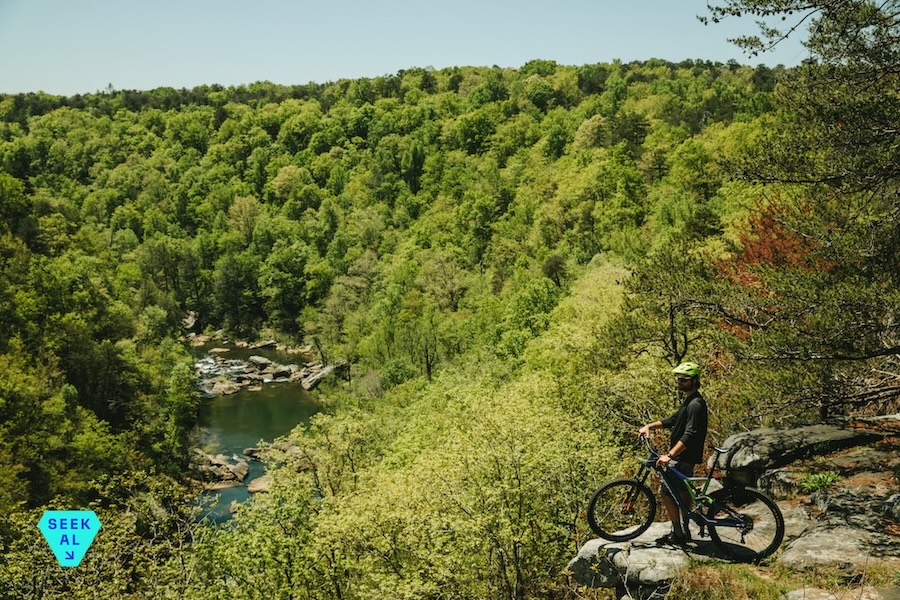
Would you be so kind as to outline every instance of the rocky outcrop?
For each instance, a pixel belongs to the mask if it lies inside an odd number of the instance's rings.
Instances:
[[[609,542],[599,539],[593,539],[584,544],[577,555],[568,565],[569,574],[577,583],[594,588],[616,588],[618,597],[647,598],[661,598],[665,593],[675,573],[684,568],[693,560],[708,560],[709,556],[700,552],[693,552],[694,546],[683,549],[657,545],[655,540],[670,530],[668,524],[654,523],[647,532],[628,542]]]
[[[344,372],[347,366],[343,364],[327,365],[317,364],[304,374],[301,374],[301,385],[308,390],[313,390],[325,379],[339,371]]]
[[[210,335],[190,333],[184,340],[195,348],[208,347],[217,342],[223,345],[207,349],[207,356],[195,363],[195,370],[202,392],[210,396],[229,395],[244,389],[259,391],[262,385],[270,383],[298,383],[308,391],[312,390],[328,377],[345,375],[349,367],[343,363],[326,364],[312,360],[315,350],[310,346],[297,348],[285,346],[272,339],[251,342],[226,340],[222,331]],[[295,356],[301,359],[302,363],[280,364],[267,357],[255,354],[244,360],[227,358],[234,348],[244,351],[251,350],[274,350],[281,354]]]
[[[245,485],[249,493],[262,493],[267,492],[271,481],[269,475],[263,475],[250,479],[250,461],[271,461],[281,465],[289,465],[297,471],[305,471],[311,468],[309,461],[300,449],[283,440],[279,440],[260,448],[252,447],[244,449],[242,456],[218,454],[210,454],[199,448],[193,449],[190,460],[190,469],[193,474],[193,478],[201,484],[204,491],[217,491]]]
[[[247,360],[230,359],[225,356],[227,348],[222,351],[211,353],[195,363],[195,371],[201,390],[209,396],[216,396],[233,394],[243,389],[260,391],[262,385],[272,383],[299,383],[305,390],[312,390],[328,377],[343,372],[347,367],[342,364],[326,365],[315,363],[301,365],[293,364],[279,364],[268,358],[257,355],[250,356]]]
[[[855,447],[878,441],[884,437],[884,433],[871,429],[850,428],[845,425],[831,424],[818,424],[789,430],[761,429],[734,435],[728,438],[722,446],[729,451],[723,456],[719,458],[719,464],[729,475],[748,484],[753,484],[768,470],[780,467],[811,456],[821,456],[846,448]]]
[[[251,481],[247,487],[248,492],[253,493],[264,493],[268,492],[271,481],[271,477],[268,475],[264,475]]]
[[[213,491],[225,489],[242,485],[248,476],[250,471],[248,461],[253,457],[247,456],[227,456],[223,454],[210,455],[197,447],[191,452],[190,468],[195,478],[202,483],[204,490]]]
[[[849,579],[860,578],[867,568],[879,564],[891,569],[900,569],[900,489],[897,477],[900,469],[900,414],[871,422],[858,422],[807,427],[781,431],[766,429],[733,436],[726,441],[728,476],[757,485],[775,498],[785,518],[786,531],[781,550],[771,559],[793,569],[838,569]],[[709,541],[697,538],[685,548],[657,546],[655,539],[669,530],[669,525],[656,523],[643,535],[629,542],[617,543],[596,539],[587,542],[568,566],[571,578],[583,586],[617,588],[620,597],[661,598],[677,573],[689,563],[721,558]]]
[[[211,388],[209,388],[209,394],[214,396],[229,395],[236,393],[243,387],[236,382],[230,381],[214,381]]]

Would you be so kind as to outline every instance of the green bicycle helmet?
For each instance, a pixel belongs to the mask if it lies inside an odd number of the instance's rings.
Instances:
[[[673,374],[678,375],[686,375],[699,380],[700,374],[700,366],[693,362],[683,362],[673,369]]]

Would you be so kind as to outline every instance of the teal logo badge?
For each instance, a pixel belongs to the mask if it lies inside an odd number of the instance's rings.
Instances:
[[[94,511],[82,510],[80,511],[45,511],[38,525],[40,530],[55,556],[59,564],[63,567],[78,567],[102,525]]]

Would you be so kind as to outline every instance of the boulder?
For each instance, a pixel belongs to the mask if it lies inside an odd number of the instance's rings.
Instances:
[[[883,511],[888,517],[896,523],[900,524],[900,492],[889,497],[885,502],[883,506]]]
[[[809,496],[809,500],[821,514],[823,519],[833,519],[860,529],[864,529],[875,532],[882,530],[886,515],[882,511],[888,498],[887,493],[880,495],[874,490],[869,490],[854,488],[850,489],[838,484],[816,491]]]
[[[279,344],[275,347],[279,351],[286,354],[297,355],[309,361],[311,361],[315,355],[315,349],[310,345],[302,347],[293,347]]]
[[[774,498],[793,498],[805,492],[803,485],[803,474],[789,467],[790,468],[769,470],[760,474],[754,485]]]
[[[227,466],[237,479],[238,481],[242,481],[246,478],[249,473],[249,466],[247,462],[242,460],[233,465]]]
[[[568,570],[572,579],[585,586],[596,588],[616,588],[635,597],[649,598],[664,592],[679,571],[692,562],[707,561],[719,556],[710,542],[705,540],[693,542],[684,548],[657,545],[656,539],[671,531],[670,523],[655,523],[643,534],[628,542],[612,542],[594,538],[583,545],[575,558],[570,561]]]
[[[197,335],[191,338],[191,346],[196,347],[200,347],[210,342],[211,340],[210,336],[204,335]]]
[[[267,367],[273,363],[270,359],[257,355],[253,355],[248,359],[251,364],[257,367],[262,368]]]
[[[251,447],[243,450],[242,454],[253,460],[260,460],[260,455],[262,451],[261,448]]]
[[[264,493],[268,492],[271,481],[270,475],[264,475],[253,480],[246,486],[249,493]]]
[[[288,378],[292,375],[292,371],[291,366],[281,365],[273,365],[271,373],[272,377],[276,379],[283,379]]]
[[[871,566],[874,537],[872,533],[855,527],[819,523],[811,527],[800,537],[788,543],[784,550],[778,558],[778,562],[793,569],[838,568],[852,574],[863,572],[867,565]],[[900,567],[900,557],[886,561]]]
[[[611,542],[600,539],[592,539],[584,544],[577,555],[569,564],[570,575],[576,582],[589,587],[624,587],[632,595],[649,593],[653,590],[663,590],[677,574],[678,570],[689,564],[724,558],[708,537],[700,538],[695,524],[691,525],[693,541],[684,548],[657,545],[656,539],[670,531],[671,526],[667,522],[652,524],[648,531],[633,540],[626,542]],[[807,530],[813,522],[803,507],[795,503],[779,502],[779,507],[784,517],[786,527],[785,541],[797,538]]]
[[[233,394],[239,391],[241,386],[238,383],[230,381],[216,381],[213,385],[210,393],[214,395],[228,395]]]
[[[264,340],[249,345],[249,349],[257,349],[268,348],[277,346],[276,340]]]
[[[815,522],[803,505],[797,502],[785,501],[780,502],[776,502],[782,514],[785,524],[785,534],[782,547],[791,540],[795,539],[803,535]]]
[[[593,588],[613,588],[621,583],[621,578],[611,559],[611,552],[606,549],[607,542],[601,539],[591,539],[580,548],[577,556],[568,563],[567,570],[572,579],[582,585]]]
[[[219,475],[215,467],[208,465],[197,465],[192,468],[201,481],[207,482],[219,480]]]
[[[262,356],[254,355],[246,361],[234,359],[225,359],[221,355],[226,349],[222,348],[220,352],[213,352],[195,362],[195,375],[199,381],[198,386],[206,396],[217,396],[233,394],[248,386],[251,391],[261,391],[263,384],[275,382],[302,382],[305,375],[313,376],[307,383],[312,389],[328,372],[319,373],[309,372],[295,364],[282,365]]]
[[[770,428],[756,430],[730,436],[722,445],[729,451],[719,459],[719,466],[725,469],[729,476],[751,485],[756,485],[759,478],[766,470],[780,467],[809,456],[820,455],[851,447],[869,444],[884,438],[884,434],[875,431],[854,429],[840,425],[818,424],[786,430],[781,430]]]
[[[192,465],[199,466],[210,466],[212,463],[210,455],[209,455],[200,448],[193,448],[191,451],[190,461]]]
[[[346,369],[346,365],[338,364],[329,365],[315,364],[310,366],[302,372],[301,384],[306,390],[311,391],[323,380],[332,375],[340,372]]]
[[[198,322],[198,316],[196,312],[191,310],[192,311],[188,311],[182,319],[182,326],[188,331],[192,330],[197,326]]]
[[[230,481],[236,481],[237,479],[235,474],[227,464],[223,466],[214,466],[210,468],[212,472],[218,480],[225,482]]]
[[[229,458],[225,455],[220,453],[214,456],[210,456],[210,464],[214,466],[225,466],[229,464]]]

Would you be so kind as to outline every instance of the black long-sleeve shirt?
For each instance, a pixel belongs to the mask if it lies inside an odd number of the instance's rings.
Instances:
[[[685,446],[685,450],[677,456],[677,460],[693,464],[699,464],[703,459],[703,450],[707,433],[708,413],[706,402],[699,392],[695,392],[686,397],[676,413],[661,421],[664,428],[672,430],[670,437],[670,449],[680,440]]]

